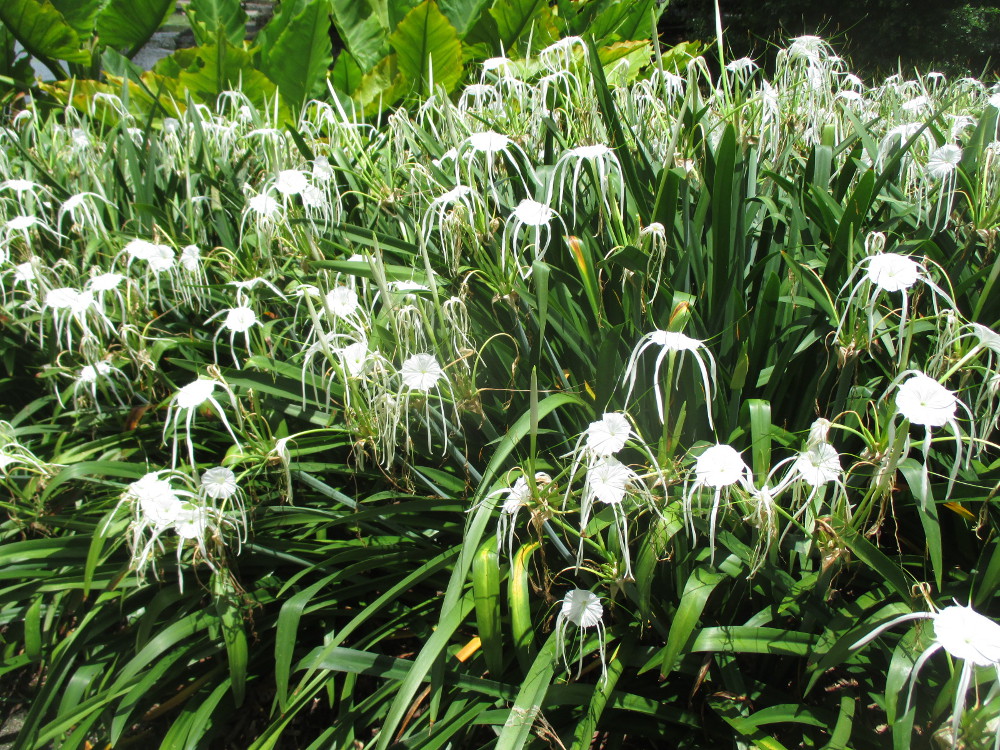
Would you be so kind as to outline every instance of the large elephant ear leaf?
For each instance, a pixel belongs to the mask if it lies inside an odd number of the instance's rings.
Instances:
[[[438,0],[440,9],[453,25],[461,38],[464,38],[480,19],[489,0]]]
[[[446,91],[451,91],[461,78],[463,69],[462,58],[462,46],[456,30],[432,0],[426,0],[409,12],[389,38],[390,44],[396,54],[397,64],[405,82],[420,95],[432,94],[432,87],[443,86]]]
[[[79,35],[49,0],[3,0],[0,4],[0,20],[26,51],[52,69],[55,60],[64,60],[71,63],[90,64],[91,57]],[[63,73],[56,64],[52,73]]]
[[[231,44],[239,45],[245,37],[247,16],[239,0],[191,0],[186,11],[198,46],[212,43],[216,39],[217,33],[221,28],[225,37]]]
[[[553,14],[547,0],[497,0],[489,11],[496,22],[502,48],[506,51],[512,50],[519,41],[531,39],[532,49],[536,50],[557,40],[560,35],[555,27]]]
[[[67,23],[74,28],[82,38],[88,38],[93,33],[95,20],[104,3],[103,0],[50,0],[51,4],[60,12]]]
[[[344,44],[362,71],[366,73],[372,70],[388,51],[387,38],[388,32],[381,19],[368,2],[356,0],[329,0],[330,8],[337,31]]]
[[[329,37],[330,21],[328,0],[313,0],[302,8],[301,12],[292,17],[268,46],[262,46],[260,54],[260,66],[263,73],[278,86],[279,91],[285,101],[294,108],[300,106],[309,98],[322,93],[324,89],[326,74],[333,62],[331,45]]]
[[[126,56],[131,57],[146,43],[157,29],[168,19],[175,7],[175,0],[110,0],[97,17],[97,30],[101,43],[107,46],[126,51]]]

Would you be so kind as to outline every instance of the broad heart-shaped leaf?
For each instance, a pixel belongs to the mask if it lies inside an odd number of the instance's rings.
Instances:
[[[96,17],[104,4],[104,0],[49,0],[52,4],[63,16],[67,23],[71,26],[83,37],[89,37],[93,32]]]
[[[376,113],[396,102],[405,90],[405,85],[397,66],[397,59],[395,54],[390,54],[384,58],[370,71],[363,76],[360,82],[351,94],[353,101],[360,105],[365,114],[371,114]]]
[[[533,49],[538,49],[555,41],[559,35],[554,25],[552,13],[547,0],[496,0],[490,11],[497,24],[500,41],[504,50],[511,50],[520,39],[526,42],[530,36]]]
[[[177,75],[179,90],[191,93],[195,100],[213,104],[220,93],[238,88],[256,105],[264,105],[276,95],[275,85],[261,72],[253,66],[249,53],[222,40],[221,43],[182,51],[197,59]],[[151,84],[150,89],[156,91],[156,86]]]
[[[311,0],[300,13],[290,20],[270,46],[261,50],[260,69],[275,84],[284,99],[293,109],[300,106],[308,99],[323,92],[325,77],[333,61],[329,36],[330,20],[327,0]]]
[[[0,20],[28,53],[48,64],[48,61],[58,59],[85,65],[90,63],[91,57],[78,34],[53,5],[47,0],[3,0],[0,4]]]
[[[216,37],[218,30],[222,29],[228,41],[235,45],[239,45],[245,37],[247,16],[239,0],[191,0],[186,10],[198,46],[212,43]]]
[[[417,91],[421,96],[433,93],[433,87],[440,85],[450,92],[462,77],[462,47],[455,29],[432,0],[426,0],[408,13],[388,39],[396,54],[397,65],[405,83]]]
[[[102,44],[126,51],[129,57],[142,47],[171,14],[175,6],[174,0],[110,0],[97,17],[97,31]]]
[[[370,72],[388,51],[388,31],[380,17],[365,0],[329,0],[330,11],[337,31],[347,50],[352,55],[362,72]]]
[[[345,49],[338,56],[330,75],[330,80],[335,90],[351,95],[360,86],[364,73],[356,60],[350,52]]]
[[[462,39],[478,23],[489,0],[438,0],[439,8],[455,28],[458,34]]]

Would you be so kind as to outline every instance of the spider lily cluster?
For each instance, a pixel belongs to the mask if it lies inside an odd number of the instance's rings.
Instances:
[[[41,154],[0,185],[0,298],[10,333],[44,363],[38,372],[65,421],[96,434],[117,420],[141,437],[143,452],[110,456],[130,467],[112,480],[115,510],[103,530],[122,527],[137,580],[176,567],[227,572],[260,518],[281,527],[275,508],[321,487],[321,497],[343,499],[337,481],[433,496],[476,494],[506,566],[536,543],[545,550],[543,591],[566,679],[580,679],[591,650],[603,676],[642,577],[670,555],[714,572],[737,563],[750,582],[819,564],[818,580],[845,552],[836,533],[855,538],[889,523],[905,477],[909,500],[925,529],[932,577],[944,578],[936,511],[990,457],[1000,415],[1000,337],[993,322],[961,303],[963,290],[983,279],[953,281],[930,241],[905,240],[905,224],[995,238],[1000,177],[993,144],[977,162],[965,159],[975,130],[1000,103],[997,92],[974,80],[957,81],[947,95],[928,78],[867,88],[820,39],[802,37],[781,54],[772,82],[750,61],[734,61],[714,80],[703,60],[639,75],[626,57],[604,67],[611,98],[603,101],[582,40],[564,40],[526,60],[491,59],[476,82],[451,99],[440,92],[373,125],[336,103],[309,102],[291,128],[237,91],[147,129],[109,94],[87,102],[90,117],[111,108],[120,120],[106,139],[92,134],[83,115],[20,119],[2,132],[6,142]],[[772,210],[747,218],[750,234],[780,236],[794,223],[775,208],[803,164],[814,172],[842,170],[855,207],[890,166],[899,171],[891,201],[913,210],[875,222],[797,234],[787,247],[729,264],[690,249],[705,237],[728,250],[738,233],[704,195]],[[10,485],[41,488],[63,463],[38,457],[22,415],[18,424],[0,423],[0,470]],[[955,621],[996,636],[977,614],[950,608],[901,618],[934,617],[936,644],[963,661],[953,704],[959,717],[977,666],[998,663],[955,644]],[[822,373],[803,404],[770,351]],[[502,427],[524,401],[531,449],[516,454]],[[721,174],[741,159],[752,176],[746,195],[731,196]],[[638,154],[657,168],[658,188],[643,216]],[[155,143],[162,163],[145,183],[130,165]],[[820,190],[795,210],[834,215]],[[960,199],[976,214],[977,227],[953,226]],[[506,450],[503,465],[478,471],[494,445]],[[757,302],[740,310],[722,303],[762,289]],[[342,467],[337,479],[309,475],[311,464]],[[839,270],[810,245],[835,244]],[[859,122],[873,123],[864,135],[834,151]],[[696,137],[681,131],[690,112],[702,112]],[[626,128],[610,128],[604,109],[613,104]],[[558,405],[539,417],[539,395]],[[107,173],[121,174],[121,192],[106,183]],[[826,154],[822,169],[805,154]]]

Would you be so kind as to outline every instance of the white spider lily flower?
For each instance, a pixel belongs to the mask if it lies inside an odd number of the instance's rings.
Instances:
[[[96,199],[102,201],[107,205],[112,205],[104,196],[93,192],[81,192],[71,196],[61,204],[56,221],[57,228],[61,231],[64,217],[69,214],[71,221],[71,229],[75,229],[82,233],[89,230],[104,231],[104,225],[96,208],[90,199]]]
[[[606,638],[603,620],[604,608],[599,597],[594,593],[585,589],[575,589],[568,592],[562,600],[555,627],[556,649],[561,653],[566,672],[572,672],[567,653],[569,646],[567,636],[570,628],[574,626],[577,630],[576,638],[579,642],[577,660],[577,679],[581,675],[582,669],[586,631],[596,628],[598,636],[598,650],[600,655],[602,670],[602,682],[606,676],[605,646]]]
[[[635,434],[625,416],[619,412],[604,413],[601,419],[590,424],[586,431],[586,440],[585,447],[587,451],[595,456],[611,456],[623,449],[628,439]]]
[[[503,497],[496,531],[497,549],[502,551],[506,550],[508,559],[513,559],[513,545],[516,529],[517,516],[521,508],[528,506],[531,499],[532,492],[526,478],[522,475],[517,478],[513,485],[495,490],[487,495],[485,499],[499,498]],[[551,481],[547,474],[539,472],[536,476],[536,484],[542,484],[542,478]]]
[[[470,178],[464,184],[474,185],[481,184],[483,177],[490,192],[496,202],[501,202],[496,188],[497,180],[497,162],[502,159],[503,163],[518,175],[523,193],[529,193],[528,181],[522,171],[522,165],[530,165],[531,161],[523,149],[507,136],[493,131],[474,132],[459,146],[455,166],[455,182],[461,184],[461,169],[464,165]],[[485,162],[486,174],[474,169],[481,158]]]
[[[340,318],[352,318],[359,317],[360,301],[357,292],[348,286],[340,285],[328,292],[324,298],[324,303],[329,315],[335,319]]]
[[[201,252],[198,246],[192,244],[186,246],[182,249],[179,261],[183,270],[191,274],[197,274],[201,269]]]
[[[581,190],[581,182],[585,174],[584,169],[585,164],[591,165],[596,172],[597,179],[590,192],[601,198],[601,205],[607,218],[613,214],[609,196],[617,196],[617,207],[625,206],[625,184],[621,165],[615,152],[609,147],[603,144],[598,143],[590,145],[583,145],[572,148],[560,155],[554,167],[548,193],[548,200],[551,201],[557,183],[559,187],[559,206],[563,205],[567,176],[569,176],[569,190],[572,201],[573,225],[577,222],[578,197],[586,195],[587,191]]]
[[[641,499],[643,505],[655,508],[652,497],[642,479],[635,471],[611,455],[594,458],[587,468],[580,504],[580,542],[578,548],[576,565],[577,569],[582,565],[583,557],[584,538],[593,510],[594,503],[599,502],[611,506],[617,528],[623,567],[623,576],[625,580],[633,580],[628,538],[627,516],[623,506],[627,495],[632,492]]]
[[[358,341],[335,350],[340,357],[344,370],[349,377],[356,378],[361,377],[364,373],[368,364],[370,355],[367,341]]]
[[[86,403],[86,395],[97,411],[101,412],[101,407],[98,392],[110,391],[116,402],[123,407],[125,403],[118,389],[119,384],[127,392],[131,392],[131,381],[123,371],[113,366],[109,362],[101,360],[81,367],[77,373],[72,386],[73,402],[75,410],[80,410]]]
[[[531,263],[526,260],[522,261],[525,249],[533,250],[532,260],[542,260],[552,238],[551,222],[556,219],[562,224],[562,219],[547,204],[524,198],[515,208],[505,223],[501,241],[501,267],[505,268],[508,251],[522,277],[527,277]],[[521,237],[522,233],[526,235],[530,233],[531,240],[527,242]]]
[[[214,500],[227,500],[237,495],[239,489],[235,474],[228,467],[218,466],[205,471],[201,474],[199,488],[202,493]]]
[[[971,423],[973,416],[967,406],[959,400],[955,394],[933,378],[920,371],[911,370],[901,374],[896,382],[905,377],[905,381],[898,383],[894,402],[897,413],[911,425],[923,426],[925,431],[923,446],[923,486],[921,490],[921,501],[925,503],[931,502],[928,467],[933,428],[948,426],[954,436],[956,447],[955,459],[949,478],[946,496],[950,496],[963,456],[963,436],[956,419],[958,407],[962,406]]]
[[[863,298],[863,290],[867,290],[867,300],[862,303],[867,320],[867,333],[869,341],[873,338],[876,326],[886,320],[888,316],[876,314],[876,306],[883,294],[900,294],[902,298],[897,341],[898,363],[902,367],[909,348],[908,344],[911,333],[907,327],[909,313],[910,291],[919,281],[929,290],[934,310],[937,314],[939,300],[954,310],[955,304],[949,295],[934,282],[925,266],[911,257],[895,253],[880,251],[886,241],[884,235],[874,233],[866,239],[866,247],[877,251],[863,258],[855,267],[838,294],[839,299],[850,285],[851,287],[844,306],[850,310],[854,300]],[[836,333],[838,340],[850,315],[846,314],[841,317]]]
[[[661,366],[666,358],[669,372],[674,369],[677,355],[687,353],[694,359],[700,372],[705,394],[705,404],[709,427],[714,429],[711,410],[716,386],[716,366],[714,358],[703,342],[679,332],[657,330],[643,335],[631,352],[624,376],[629,383],[625,401],[627,406],[636,382],[638,361],[642,354],[651,347],[660,347],[653,370],[654,390],[658,415],[662,423],[665,419],[663,398],[659,377]],[[676,382],[680,381],[680,369],[678,366],[676,376]],[[667,382],[666,389],[677,387]]]
[[[896,394],[895,403],[900,413],[913,424],[929,427],[941,427],[954,419],[958,402],[956,395],[943,386],[936,380],[920,372],[916,372],[899,386]]]
[[[824,442],[816,442],[798,455],[793,462],[793,470],[799,478],[812,488],[817,488],[828,483],[841,481],[843,471],[840,459],[840,455],[830,443]]]
[[[313,161],[311,172],[312,178],[318,182],[325,183],[333,179],[334,175],[334,171],[327,156],[321,155],[316,157]]]
[[[408,413],[411,402],[414,398],[422,398],[424,407],[424,418],[427,429],[427,446],[430,451],[432,442],[431,431],[432,422],[430,409],[431,391],[435,394],[439,405],[440,429],[444,444],[443,449],[447,450],[449,429],[444,411],[444,398],[441,393],[441,382],[450,389],[451,385],[445,372],[432,353],[419,353],[411,356],[404,361],[398,372],[398,376],[401,384],[397,397],[401,409],[407,413],[403,420],[407,446],[409,445],[409,436]]]
[[[898,292],[910,289],[920,278],[920,265],[910,257],[894,253],[884,252],[871,257],[867,265],[865,277],[874,285],[884,292]]]
[[[205,499],[207,504],[216,509],[221,517],[225,517],[230,505],[238,516],[230,520],[230,524],[237,530],[237,540],[241,545],[245,538],[247,527],[245,508],[245,496],[232,469],[222,466],[217,466],[205,470],[200,477],[198,489],[198,494]]]
[[[238,370],[240,368],[240,362],[235,351],[234,339],[237,334],[243,335],[248,355],[252,354],[252,348],[250,338],[250,329],[261,324],[254,310],[247,305],[238,305],[238,306],[217,312],[205,321],[205,325],[220,317],[225,316],[221,325],[217,328],[212,340],[214,359],[218,362],[217,342],[223,331],[227,331],[229,336],[230,353]]]
[[[466,141],[473,151],[491,156],[506,150],[510,146],[511,142],[508,136],[492,131],[486,131],[471,134]]]
[[[862,639],[851,645],[852,650],[860,649],[881,635],[887,630],[903,622],[920,619],[932,620],[934,640],[917,658],[909,678],[909,686],[905,710],[909,711],[920,670],[936,652],[943,649],[950,657],[962,661],[953,701],[951,723],[952,750],[958,749],[959,730],[969,688],[978,682],[977,667],[990,668],[995,672],[997,683],[1000,684],[1000,624],[974,610],[971,605],[965,606],[955,604],[928,612],[909,613],[896,617],[881,625]],[[996,728],[996,744],[1000,744],[1000,728]]]
[[[184,484],[189,479],[178,472],[157,471],[148,473],[128,486],[123,494],[119,506],[126,502],[131,508],[133,519],[130,525],[130,547],[132,554],[132,566],[141,577],[157,549],[163,550],[162,538],[182,516],[183,501],[194,495]],[[178,489],[171,483],[171,479],[177,480],[183,485]]]
[[[686,479],[683,494],[683,508],[687,525],[694,537],[696,533],[694,523],[694,498],[704,488],[709,488],[714,491],[709,521],[712,562],[714,565],[716,523],[723,495],[729,498],[737,486],[742,487],[748,494],[754,491],[751,471],[737,450],[726,444],[716,444],[705,449],[696,460],[694,470],[695,481],[690,482],[690,476]]]
[[[176,468],[177,458],[178,433],[182,415],[184,419],[185,438],[191,467],[197,466],[192,435],[192,427],[195,415],[202,405],[210,405],[239,449],[240,443],[232,428],[221,404],[215,396],[216,388],[221,387],[225,392],[237,418],[241,418],[235,395],[225,382],[211,378],[199,378],[179,389],[170,400],[163,430],[163,440],[166,441],[168,430],[172,430],[172,468]]]
[[[275,190],[285,197],[295,196],[301,193],[309,187],[309,183],[305,173],[298,170],[281,170],[277,176],[274,185]]]
[[[56,340],[70,350],[73,348],[73,323],[82,330],[82,344],[85,348],[94,341],[94,324],[97,324],[106,331],[113,330],[113,325],[100,307],[92,292],[88,290],[79,290],[68,287],[61,287],[48,290],[45,296],[43,308],[52,312],[54,326],[56,330]]]
[[[404,387],[410,390],[426,393],[433,389],[441,379],[446,379],[445,374],[434,355],[426,353],[420,353],[410,357],[405,361],[400,369],[400,374]]]
[[[928,174],[933,178],[939,180],[944,179],[950,176],[961,162],[962,156],[962,149],[956,145],[952,144],[945,144],[932,152],[928,157],[927,168]]]
[[[261,193],[251,196],[247,201],[246,208],[244,211],[244,217],[250,216],[254,219],[258,226],[266,226],[275,222],[281,217],[282,209],[281,204],[273,197],[265,193]]]

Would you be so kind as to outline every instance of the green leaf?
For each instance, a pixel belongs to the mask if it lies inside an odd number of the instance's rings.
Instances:
[[[672,620],[660,668],[661,679],[665,678],[673,671],[675,663],[688,643],[706,605],[708,598],[717,586],[728,577],[725,574],[705,566],[699,566],[694,569],[686,582],[680,603]],[[736,560],[735,556],[730,556],[730,560]]]
[[[519,549],[512,562],[508,591],[512,637],[517,661],[525,671],[529,669],[535,654],[530,602],[531,595],[528,571],[528,562],[532,554],[539,546],[539,542],[530,542]]]
[[[438,5],[440,9],[454,27],[460,37],[464,37],[479,21],[483,15],[483,11],[490,0],[438,0]]]
[[[496,750],[518,750],[525,746],[531,735],[531,731],[541,710],[546,693],[551,684],[558,656],[556,652],[557,632],[553,631],[549,636],[528,672],[523,682],[496,744]]]
[[[227,571],[213,574],[212,588],[215,599],[215,608],[219,618],[227,654],[232,693],[236,706],[242,705],[244,699],[247,676],[248,647],[239,596]]]
[[[916,502],[916,509],[922,525],[937,587],[941,589],[943,574],[943,557],[941,531],[936,507],[927,472],[927,468],[913,458],[907,458],[899,463],[898,469],[904,477]],[[925,439],[930,439],[929,434]]]
[[[63,73],[59,66],[49,62],[58,59],[85,65],[90,65],[91,57],[79,35],[49,0],[4,0],[0,5],[0,20],[29,54],[38,58],[57,74]]]
[[[497,0],[488,12],[495,19],[502,49],[510,52],[521,39],[527,40],[531,35],[533,49],[538,49],[558,39],[558,33],[554,27],[548,0]]]
[[[379,15],[373,11],[369,3],[364,0],[329,0],[329,6],[335,28],[347,50],[357,63],[363,73],[369,72],[388,51],[388,37],[387,20],[381,19]]]
[[[169,17],[176,6],[175,0],[110,0],[97,17],[97,29],[101,43],[122,50],[127,50],[126,56],[130,57],[149,40],[152,35]]]
[[[333,62],[332,51],[329,37],[330,15],[326,0],[312,0],[301,11],[287,22],[276,37],[268,40],[268,44],[262,47],[260,55],[260,68],[277,87],[284,100],[294,109],[300,107],[309,99],[322,94],[325,90],[325,76]]]
[[[438,8],[434,0],[426,0],[407,14],[389,38],[390,45],[396,54],[396,61],[404,82],[421,96],[432,94],[434,87],[441,86],[449,93],[462,77],[462,46],[456,30]]]
[[[96,17],[106,0],[50,0],[53,6],[61,13],[64,18],[77,32],[83,38],[89,37],[93,34]]]
[[[348,95],[352,95],[358,88],[362,81],[364,73],[356,60],[347,49],[341,51],[337,58],[330,75],[330,80],[334,89]]]
[[[246,34],[246,26],[247,16],[242,7],[240,0],[191,0],[186,11],[198,46],[210,44],[216,39],[220,29],[231,44],[237,45],[241,44]]]
[[[472,573],[473,589],[477,627],[488,671],[492,677],[497,678],[503,673],[503,646],[501,626],[500,595],[500,567],[496,536],[490,536],[481,546],[473,562]]]

